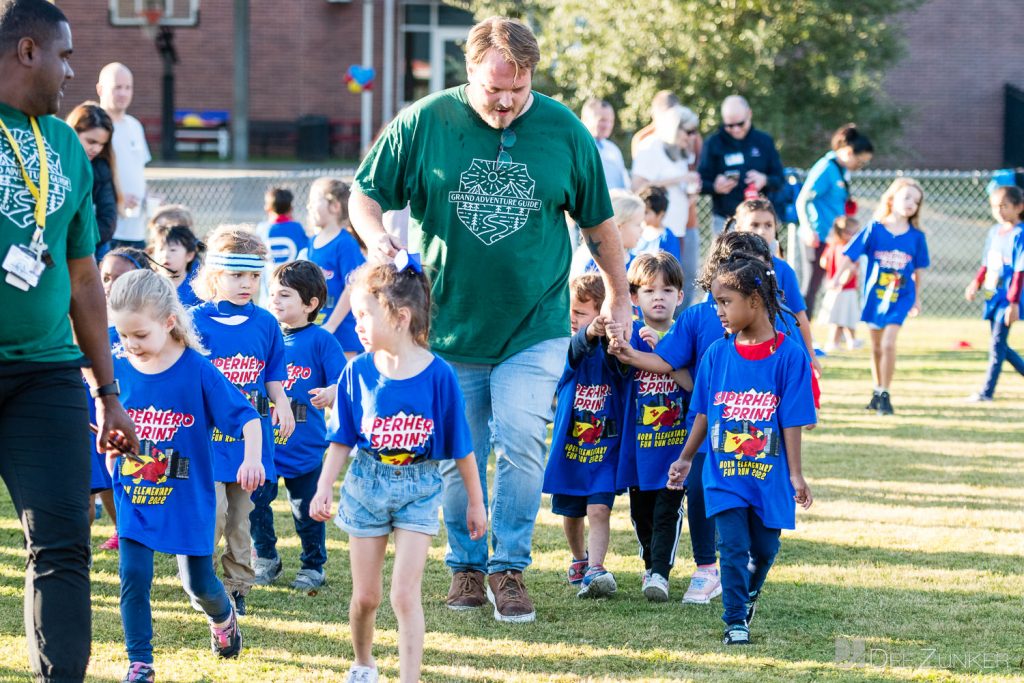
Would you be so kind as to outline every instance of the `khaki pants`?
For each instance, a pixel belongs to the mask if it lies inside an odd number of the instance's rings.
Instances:
[[[245,596],[254,584],[255,573],[251,565],[251,553],[252,545],[249,514],[255,508],[250,496],[238,483],[216,482],[217,503],[216,512],[215,550],[223,535],[225,546],[221,559],[223,570],[223,584],[229,594],[237,592]]]

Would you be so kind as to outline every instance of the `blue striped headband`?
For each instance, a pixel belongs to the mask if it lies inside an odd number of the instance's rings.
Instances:
[[[252,254],[242,254],[226,252],[211,252],[206,255],[206,263],[209,267],[223,270],[241,272],[261,272],[265,267],[265,261],[263,257]]]

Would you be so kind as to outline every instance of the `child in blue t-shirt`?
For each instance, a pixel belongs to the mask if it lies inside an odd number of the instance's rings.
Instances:
[[[663,187],[650,185],[637,194],[645,207],[645,211],[640,236],[632,252],[635,255],[642,253],[655,253],[659,251],[666,251],[674,256],[681,264],[681,244],[679,238],[663,223],[669,204],[667,192]]]
[[[135,270],[118,279],[110,293],[109,308],[124,350],[113,359],[121,390],[120,399],[133,424],[141,446],[137,454],[128,452],[125,437],[112,432],[111,459],[120,539],[120,607],[130,665],[125,681],[153,681],[151,596],[154,552],[176,554],[179,574],[185,591],[210,622],[212,650],[222,657],[237,657],[243,641],[230,598],[214,572],[212,559],[215,510],[214,459],[210,438],[215,425],[225,433],[244,438],[244,455],[236,477],[243,490],[252,491],[265,480],[260,460],[261,435],[258,415],[245,398],[200,354],[203,350],[171,283],[150,270]]]
[[[186,309],[203,303],[193,290],[192,283],[202,263],[202,257],[206,248],[193,232],[194,222],[191,211],[183,205],[174,204],[160,207],[150,220],[149,226],[151,249],[153,260],[163,268],[177,288],[178,297]]]
[[[662,602],[669,600],[669,574],[674,562],[682,524],[682,490],[671,490],[666,487],[668,466],[674,461],[686,437],[685,416],[692,382],[688,372],[684,369],[668,374],[637,370],[631,372],[631,385],[628,389],[616,481],[616,490],[629,489],[630,512],[645,567],[642,583],[643,594],[651,601]],[[666,252],[639,254],[627,272],[633,304],[641,310],[644,322],[634,321],[630,346],[639,351],[651,352],[672,326],[674,312],[682,301],[683,272],[677,260]],[[608,323],[609,351],[618,353],[623,344],[624,330],[620,324]]]
[[[695,416],[692,431],[679,458],[668,470],[669,487],[682,490],[695,455],[704,445],[708,454],[703,467],[706,513],[716,522],[721,560],[725,631],[723,641],[727,645],[750,643],[749,626],[766,577],[778,551],[781,530],[795,527],[794,500],[807,509],[813,501],[801,471],[801,428],[816,421],[808,365],[804,351],[773,325],[778,313],[776,283],[763,260],[736,253],[720,266],[712,284],[712,293],[730,336],[713,343],[703,357],[694,385],[691,408]]]
[[[989,365],[982,390],[967,398],[972,402],[992,401],[1004,359],[1008,360],[1013,368],[1024,376],[1024,358],[1007,344],[1011,325],[1019,319],[1021,310],[1021,290],[1024,277],[1024,194],[1018,186],[998,186],[990,196],[990,206],[997,224],[990,228],[984,245],[981,266],[975,278],[966,288],[965,299],[972,302],[979,290],[983,290],[985,302],[984,317],[990,321],[992,338],[989,355]]]
[[[90,483],[90,524],[95,521],[94,508],[97,495],[115,527],[115,533],[98,547],[102,550],[118,551],[119,547],[119,538],[116,530],[117,518],[112,487],[112,480],[106,465],[106,454],[95,449],[95,440],[90,437],[93,453]],[[150,262],[149,257],[141,250],[131,247],[120,247],[106,253],[98,265],[105,298],[109,301],[111,290],[115,281],[124,274],[138,269],[148,269]],[[112,324],[108,329],[108,335],[112,356],[116,358],[125,355],[115,328]],[[90,423],[97,423],[94,402],[89,401]]]
[[[807,307],[801,292],[795,271],[787,262],[778,256],[779,251],[777,233],[779,221],[773,205],[769,200],[762,198],[745,200],[738,205],[734,215],[726,225],[725,230],[734,230],[738,232],[749,232],[760,236],[768,245],[772,257],[773,275],[776,280],[781,299],[796,319],[799,331],[815,373],[820,376],[822,369],[815,354],[810,322],[806,313]]]
[[[579,588],[577,597],[605,597],[617,591],[615,577],[603,567],[610,536],[610,515],[617,489],[615,481],[627,383],[624,373],[604,349],[605,319],[599,313],[606,295],[600,274],[587,273],[570,282],[570,321],[573,334],[564,371],[558,385],[551,448],[545,472],[542,491],[551,494],[552,512],[563,517],[563,528],[572,556],[568,571],[568,583]],[[584,538],[585,522],[589,522],[589,538]]]
[[[273,423],[278,423],[282,438],[290,436],[294,428],[294,417],[282,384],[287,378],[282,334],[274,317],[253,302],[265,264],[266,247],[257,236],[244,230],[220,227],[208,238],[209,252],[196,281],[196,292],[206,303],[192,310],[196,327],[215,367],[247,397],[260,414],[262,431],[262,463],[268,481],[276,482]],[[243,488],[237,476],[244,452],[244,444],[216,429],[212,438],[216,456],[214,473],[217,483],[217,522],[214,543],[218,544],[222,535],[225,540],[225,550],[221,558],[225,585],[233,597],[238,614],[245,615],[245,598],[254,583],[255,574],[251,564],[252,541],[250,533],[250,514],[254,508],[251,492]]]
[[[296,420],[296,428],[289,438],[276,433],[274,461],[278,476],[283,476],[296,532],[301,542],[300,568],[291,586],[314,596],[325,581],[324,565],[327,559],[324,522],[311,519],[309,512],[310,501],[315,493],[327,444],[324,410],[333,404],[337,380],[345,364],[345,357],[335,336],[313,323],[326,296],[326,286],[321,269],[310,261],[294,260],[275,268],[270,287],[270,310],[282,328],[288,377],[284,383]],[[254,561],[256,585],[270,585],[282,574],[283,565],[277,551],[271,503],[278,497],[278,482],[269,478],[267,483],[254,498],[255,508],[251,514],[251,530],[256,557]]]
[[[861,230],[846,247],[843,259],[830,286],[842,286],[851,275],[858,259],[866,257],[867,262],[862,294],[862,320],[869,325],[872,347],[872,371],[875,387],[867,409],[877,411],[878,416],[894,414],[890,392],[896,361],[896,345],[898,334],[907,316],[919,315],[922,271],[931,264],[925,234],[918,222],[924,197],[923,189],[914,179],[904,177],[896,179],[883,194],[875,214],[875,221]]]
[[[266,191],[264,208],[269,220],[266,230],[266,237],[272,265],[277,266],[296,260],[300,252],[308,246],[309,239],[302,224],[292,218],[294,195],[290,190],[280,187],[272,187]]]
[[[389,534],[394,530],[396,547],[390,599],[399,625],[400,679],[419,680],[425,627],[421,599],[422,574],[432,539],[439,529],[438,513],[443,489],[439,461],[454,459],[468,493],[467,525],[473,541],[486,533],[486,512],[461,392],[453,368],[429,351],[430,285],[420,266],[418,256],[400,251],[394,264],[365,265],[353,273],[351,302],[357,323],[356,330],[367,351],[349,362],[338,381],[336,403],[328,425],[329,448],[309,514],[322,522],[330,518],[334,485],[353,448],[358,450],[343,480],[336,524],[348,533],[353,583],[349,614],[355,657],[348,680],[377,681],[377,668],[372,653],[374,622],[382,591],[382,573]]]
[[[623,261],[627,269],[633,258],[633,251],[640,236],[645,213],[644,204],[637,195],[627,190],[613,189],[610,193],[613,211],[613,219],[619,231],[623,250]],[[598,272],[598,266],[594,260],[588,244],[580,244],[574,252],[570,266],[570,277],[574,278],[588,272]]]
[[[348,360],[364,350],[355,329],[355,321],[351,312],[350,293],[347,283],[350,274],[365,262],[362,244],[354,232],[347,227],[347,208],[350,195],[349,186],[341,180],[326,177],[316,180],[311,187],[307,208],[310,221],[316,229],[316,235],[309,239],[307,250],[299,256],[317,264],[323,269],[328,291],[327,299],[316,322],[337,337]]]

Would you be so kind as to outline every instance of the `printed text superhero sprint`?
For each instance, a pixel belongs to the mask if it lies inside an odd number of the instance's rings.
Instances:
[[[231,383],[243,386],[251,384],[256,382],[266,365],[265,361],[252,357],[243,356],[238,354],[232,357],[212,358],[211,362]]]
[[[779,397],[770,392],[759,392],[751,390],[744,392],[738,392],[728,391],[715,393],[714,405],[724,405],[721,420],[760,422],[771,420],[779,403]]]
[[[396,415],[387,417],[377,416],[363,425],[364,432],[369,432],[370,447],[377,450],[414,450],[423,446],[434,432],[434,421],[419,415],[409,415],[401,412]]]
[[[163,410],[151,406],[144,409],[128,408],[126,412],[135,425],[137,435],[140,441],[147,440],[154,442],[170,441],[180,427],[190,428],[195,422],[194,416],[190,414],[177,412],[169,409]]]

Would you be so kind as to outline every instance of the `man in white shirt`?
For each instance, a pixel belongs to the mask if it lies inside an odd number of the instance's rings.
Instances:
[[[603,164],[606,181],[609,189],[628,189],[630,185],[630,178],[625,166],[622,154],[616,144],[609,139],[615,123],[615,113],[613,108],[607,101],[592,98],[583,105],[580,116],[583,123],[594,138]]]
[[[116,161],[117,181],[121,204],[111,247],[126,246],[145,248],[146,238],[146,221],[145,208],[146,186],[143,168],[152,160],[142,125],[137,119],[126,113],[133,96],[133,77],[131,71],[123,64],[115,62],[102,67],[96,87],[101,106],[107,111],[114,123],[113,145]]]

